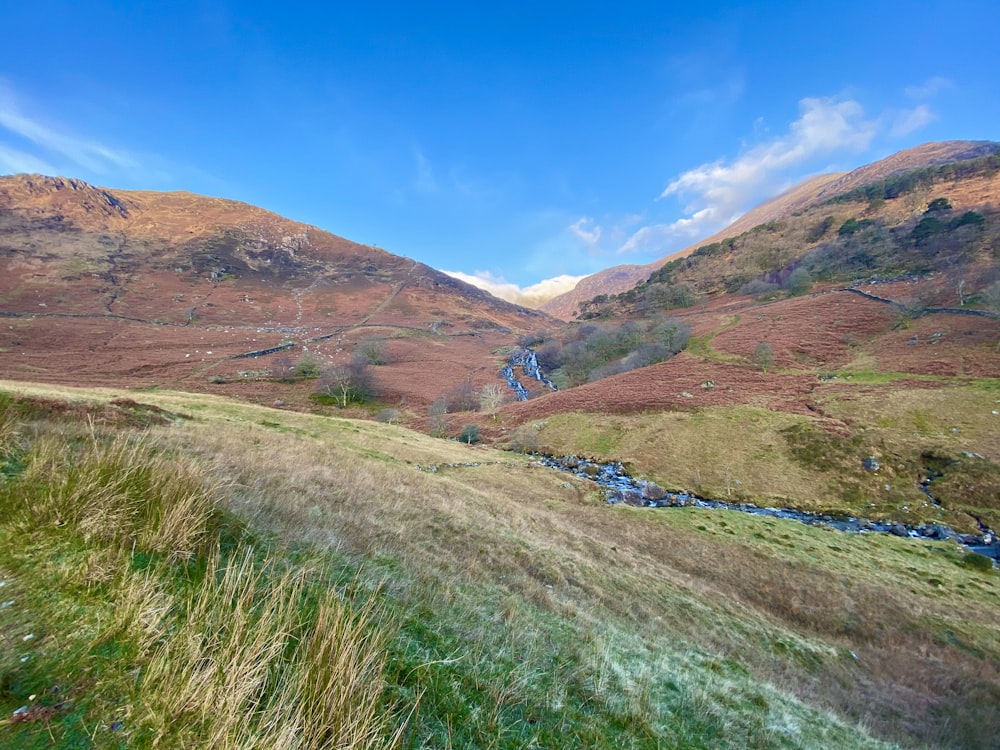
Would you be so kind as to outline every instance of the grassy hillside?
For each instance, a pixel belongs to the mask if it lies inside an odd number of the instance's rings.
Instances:
[[[595,488],[515,455],[439,440],[393,426],[293,413],[200,395],[76,390],[4,382],[3,482],[0,486],[0,747],[593,747],[698,747],[869,748],[894,746],[987,747],[996,735],[1000,677],[1000,578],[970,563],[955,545],[842,534],[789,522],[688,509],[667,512],[606,506]]]
[[[994,154],[976,159],[907,171],[860,187],[727,238],[701,246],[691,254],[665,263],[644,282],[620,295],[596,298],[581,306],[581,320],[680,308],[692,304],[694,295],[749,294],[761,297],[805,293],[813,282],[848,282],[871,277],[937,273],[947,278],[946,291],[923,301],[927,304],[961,305],[975,302],[975,295],[997,280],[996,266],[1000,257],[1000,218],[996,206],[1000,188],[1000,155]]]

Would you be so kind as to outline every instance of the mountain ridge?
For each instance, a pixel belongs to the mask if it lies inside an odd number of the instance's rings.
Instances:
[[[388,338],[395,357],[407,366],[385,374],[384,392],[393,398],[425,401],[470,376],[482,379],[493,366],[493,351],[526,330],[557,322],[543,313],[517,306],[414,260],[355,242],[249,204],[182,191],[167,193],[100,188],[72,178],[20,175],[0,178],[0,312],[11,321],[0,336],[5,375],[64,382],[113,383],[126,378],[141,384],[170,384],[205,390],[209,377],[232,382],[237,391],[266,399],[266,386],[241,381],[236,371],[267,369],[266,357],[256,369],[230,363],[231,356],[276,349],[319,359],[328,366],[345,361],[365,336]],[[433,352],[462,364],[445,373],[427,366]],[[80,362],[78,373],[67,373],[66,361]]]
[[[611,295],[625,292],[646,279],[669,261],[689,256],[699,248],[745,232],[754,227],[803,209],[818,202],[827,200],[868,183],[912,169],[956,161],[971,160],[997,151],[1000,147],[998,142],[982,140],[976,141],[952,140],[926,143],[897,153],[847,172],[824,174],[808,178],[778,195],[756,206],[725,228],[699,241],[649,264],[614,266],[586,277],[579,282],[575,288],[540,305],[539,309],[563,320],[571,320],[578,314],[580,305],[598,295]]]

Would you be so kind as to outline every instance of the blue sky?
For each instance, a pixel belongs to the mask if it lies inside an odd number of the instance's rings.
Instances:
[[[188,2],[38,2],[4,5],[0,17],[0,173],[27,171],[73,176],[107,187],[190,191],[242,200],[445,270],[483,277],[511,295],[554,278],[588,274],[613,264],[652,262],[711,234],[765,198],[811,174],[852,168],[927,140],[1000,139],[1000,4],[994,0],[941,2],[595,3],[318,3]]]

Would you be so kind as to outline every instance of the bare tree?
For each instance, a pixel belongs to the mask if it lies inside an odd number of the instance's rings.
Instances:
[[[319,378],[317,392],[335,399],[341,408],[346,408],[348,404],[353,402],[362,403],[371,397],[374,391],[373,379],[367,362],[360,359],[354,359],[350,363],[337,365],[324,371]]]
[[[273,360],[272,365],[270,369],[272,377],[282,382],[289,382],[295,379],[295,366],[290,356],[286,354],[281,354]]]
[[[504,401],[506,396],[506,391],[504,387],[498,383],[489,383],[482,388],[479,395],[480,410],[495,419],[497,411]]]
[[[434,401],[431,405],[428,413],[430,418],[432,434],[439,437],[445,435],[448,427],[446,416],[448,412],[448,401],[446,397],[441,397]]]

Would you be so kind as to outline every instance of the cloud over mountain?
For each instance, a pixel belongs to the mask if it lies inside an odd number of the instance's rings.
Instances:
[[[562,275],[547,279],[526,287],[521,287],[489,272],[478,271],[473,274],[444,270],[446,274],[484,290],[503,300],[529,308],[536,308],[545,302],[572,289],[583,276]]]

